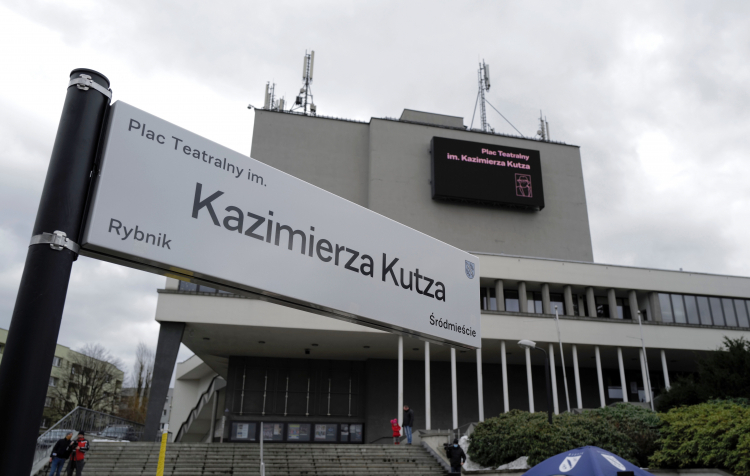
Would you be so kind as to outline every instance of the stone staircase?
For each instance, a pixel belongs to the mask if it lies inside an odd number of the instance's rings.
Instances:
[[[270,476],[294,476],[385,475],[434,476],[447,474],[439,463],[421,446],[392,445],[280,444],[265,444],[264,449],[265,475]],[[255,476],[260,474],[259,444],[219,443],[170,443],[167,447],[164,476]],[[155,476],[160,447],[158,443],[121,443],[93,442],[91,446],[83,474],[87,476]],[[49,472],[48,466],[36,475],[45,476]]]

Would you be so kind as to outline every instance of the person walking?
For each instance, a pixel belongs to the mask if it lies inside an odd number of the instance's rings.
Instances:
[[[403,408],[404,412],[402,422],[402,426],[404,430],[405,435],[407,438],[407,443],[405,444],[412,445],[412,430],[414,422],[414,413],[407,404]]]
[[[446,454],[450,461],[451,469],[451,473],[461,473],[461,466],[463,466],[466,460],[466,455],[462,448],[458,445],[458,439],[454,439],[452,446],[447,449]]]
[[[74,467],[76,471],[76,476],[81,476],[85,463],[85,454],[89,449],[89,442],[85,439],[85,435],[84,431],[80,431],[72,446],[72,453],[70,457],[70,461],[67,468],[67,475],[72,476]]]
[[[66,460],[67,460],[71,453],[74,442],[70,441],[74,433],[68,432],[64,437],[56,442],[52,450],[50,458],[50,463],[51,463],[49,476],[60,476],[62,470]]]
[[[396,445],[400,444],[401,428],[398,424],[398,420],[397,419],[393,419],[392,421],[391,419],[392,432],[394,444]]]

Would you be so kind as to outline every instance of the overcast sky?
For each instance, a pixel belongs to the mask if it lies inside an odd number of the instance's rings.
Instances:
[[[553,139],[581,146],[595,262],[750,276],[750,64],[750,2],[647,1],[615,2],[467,2],[418,1],[314,2],[67,1],[0,0],[0,271],[0,327],[8,328],[70,71],[78,66],[98,70],[110,78],[115,97],[244,154],[250,154],[254,113],[246,105],[262,105],[265,81],[275,81],[278,93],[292,99],[301,85],[302,59],[306,49],[316,50],[314,93],[319,114],[366,120],[373,116],[398,117],[404,108],[461,116],[469,126],[476,97],[476,69],[481,57],[491,66],[492,87],[487,98],[525,135],[534,136],[540,108],[548,118]],[[130,368],[139,340],[155,347],[159,328],[155,321],[156,289],[163,286],[164,278],[81,257],[75,264],[58,343],[74,348],[90,343],[104,344]],[[488,121],[499,132],[515,132],[492,110]],[[183,347],[180,360],[191,354]]]

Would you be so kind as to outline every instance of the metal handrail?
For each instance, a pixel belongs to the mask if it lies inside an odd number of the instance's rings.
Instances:
[[[174,442],[180,442],[194,421],[198,416],[203,407],[208,403],[215,392],[219,379],[224,380],[217,374],[212,380],[207,389],[200,396],[195,406],[191,411],[185,421],[181,425],[174,438]],[[210,438],[214,438],[212,434]],[[211,418],[213,418],[212,414]]]

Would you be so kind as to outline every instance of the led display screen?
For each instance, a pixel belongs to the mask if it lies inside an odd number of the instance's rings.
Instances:
[[[537,210],[544,209],[544,200],[540,156],[539,151],[437,137],[433,137],[431,145],[432,161],[432,199],[449,200],[498,205],[512,206]]]

